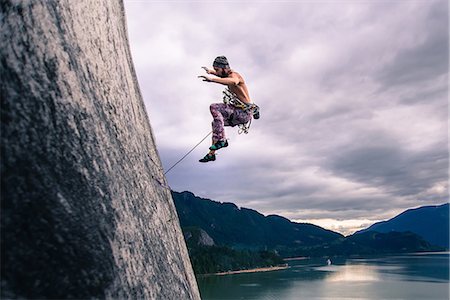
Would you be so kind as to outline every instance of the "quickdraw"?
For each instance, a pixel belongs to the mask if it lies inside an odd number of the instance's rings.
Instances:
[[[235,93],[231,92],[228,88],[223,91],[223,101],[225,104],[229,104],[234,106],[235,107],[241,109],[245,111],[252,111],[253,117],[255,119],[259,119],[259,108],[256,104],[250,103],[245,103],[238,98]],[[248,123],[244,124],[238,124],[239,130],[238,129],[238,134],[242,134],[243,133],[248,134],[249,129],[251,124],[251,119]]]
[[[251,119],[248,123],[244,124],[238,124],[238,129],[239,127],[238,134],[242,134],[243,133],[248,134],[249,128],[250,130],[251,121]]]

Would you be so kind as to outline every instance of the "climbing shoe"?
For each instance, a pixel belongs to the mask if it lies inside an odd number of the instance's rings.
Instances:
[[[206,155],[201,159],[198,161],[204,163],[211,161],[215,161],[216,159],[216,158],[215,154],[208,154]]]
[[[208,148],[211,150],[218,150],[220,149],[228,146],[228,141],[226,140],[224,141],[218,141],[213,145],[210,147]]]

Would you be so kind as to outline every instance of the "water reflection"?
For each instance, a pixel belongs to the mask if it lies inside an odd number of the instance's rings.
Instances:
[[[326,276],[325,281],[334,282],[339,282],[343,281],[347,282],[366,281],[379,281],[381,276],[379,269],[370,266],[364,265],[347,265],[343,266],[329,266],[316,268],[316,270],[321,271],[326,271],[330,273]]]
[[[203,277],[198,280],[203,300],[232,299],[265,300],[272,299],[291,300],[306,299],[310,300],[319,299],[448,299],[449,267],[449,255],[447,254],[393,256],[367,259],[333,259],[333,265],[327,265],[326,259],[315,259],[289,262],[290,268],[272,272]]]

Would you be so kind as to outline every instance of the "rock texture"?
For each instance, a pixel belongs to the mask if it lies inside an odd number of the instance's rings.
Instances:
[[[149,122],[136,79],[128,44],[123,3],[111,0],[55,1],[48,0],[6,1],[0,3],[1,42],[0,46],[1,62],[1,277],[2,298],[103,298],[126,299],[200,299],[198,290],[171,195],[164,176]]]

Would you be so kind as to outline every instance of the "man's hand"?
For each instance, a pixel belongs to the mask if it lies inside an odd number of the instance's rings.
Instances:
[[[208,82],[212,82],[212,79],[206,76],[202,75],[200,76],[198,76],[198,78],[202,78],[203,80],[204,81]]]
[[[205,70],[207,74],[214,74],[215,72],[211,70],[206,67],[200,67]]]

